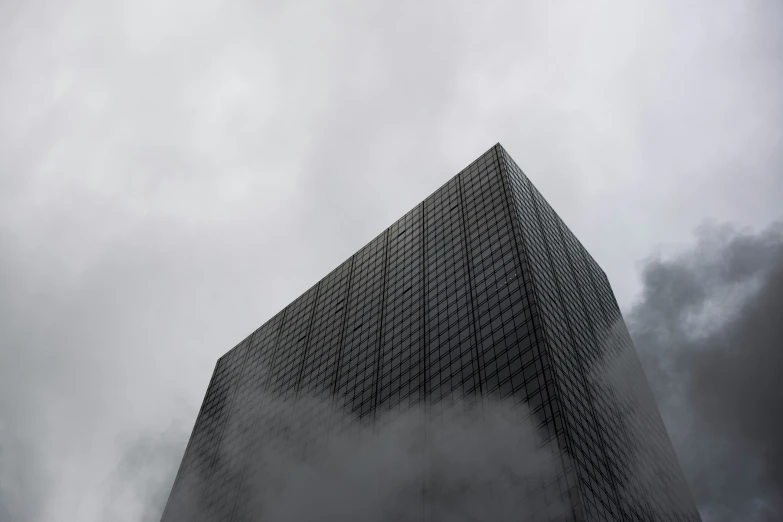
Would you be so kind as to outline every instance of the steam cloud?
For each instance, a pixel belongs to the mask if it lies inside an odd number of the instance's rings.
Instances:
[[[173,483],[189,433],[183,424],[175,423],[165,432],[153,434],[147,433],[139,435],[125,447],[118,466],[108,479],[101,516],[101,520],[110,521],[159,522]]]
[[[769,522],[783,519],[783,423],[783,396],[778,377],[783,374],[783,225],[777,224],[759,232],[740,231],[728,226],[706,226],[698,231],[695,244],[673,258],[652,257],[644,264],[641,295],[626,318],[640,358],[704,522]],[[419,486],[416,454],[425,448],[418,444],[417,430],[428,430],[428,449],[438,455],[428,476],[439,477],[441,486],[428,491],[445,517],[451,507],[467,515],[481,507],[495,509],[492,520],[504,520],[515,500],[508,492],[518,481],[552,485],[561,465],[535,438],[523,410],[500,404],[496,410],[469,411],[462,416],[442,417],[441,423],[423,423],[413,412],[389,416],[383,428],[375,432],[363,428],[330,441],[329,451],[317,451],[307,465],[290,456],[276,460],[272,469],[278,478],[276,489],[265,490],[268,507],[283,520],[382,520],[386,517],[401,520],[417,508],[415,491]],[[109,484],[104,520],[158,521],[189,433],[185,426],[151,437],[141,437],[130,446]],[[0,429],[0,520],[38,520],[29,486],[34,482],[44,496],[49,485],[27,446],[11,415]],[[487,502],[489,476],[495,477],[493,501]],[[514,447],[520,458],[510,458],[500,447]],[[529,520],[538,505],[521,505]],[[478,414],[486,416],[479,422],[466,422]],[[510,437],[520,437],[521,444],[509,445]]]
[[[704,522],[770,522],[783,519],[783,422],[783,394],[777,380],[783,373],[783,327],[780,320],[783,307],[783,225],[776,224],[758,233],[711,225],[698,229],[694,245],[672,258],[650,257],[643,266],[641,295],[626,318],[643,367]],[[540,504],[515,505],[512,491],[519,483],[552,485],[561,465],[535,437],[524,408],[513,408],[507,403],[498,403],[483,412],[460,404],[438,422],[423,423],[420,409],[388,416],[379,430],[359,428],[330,441],[328,451],[318,450],[307,463],[282,452],[263,456],[270,465],[257,481],[275,486],[258,489],[274,520],[408,520],[420,513],[421,431],[427,431],[428,450],[435,456],[429,476],[438,479],[427,493],[437,513],[449,520],[517,520],[521,513],[531,521]],[[613,384],[622,387],[628,376],[612,370],[630,367],[626,360],[607,367]],[[276,408],[279,412],[323,407],[309,403]],[[652,477],[639,476],[631,486],[644,486]],[[301,426],[303,433],[316,433],[318,424]]]
[[[560,498],[560,487],[566,488],[561,457],[552,452],[548,444],[537,437],[527,407],[506,402],[486,401],[482,404],[457,400],[433,420],[425,406],[387,414],[372,427],[355,418],[342,432],[330,434],[327,444],[322,415],[303,415],[302,412],[329,412],[333,404],[319,399],[292,401],[264,398],[263,410],[278,412],[265,419],[268,424],[283,427],[276,435],[263,441],[260,451],[242,455],[232,454],[231,448],[224,448],[219,460],[221,469],[235,474],[236,467],[252,459],[244,480],[253,497],[260,502],[249,510],[256,518],[281,522],[350,521],[375,522],[422,520],[426,509],[427,520],[493,522],[536,520],[568,509],[568,502]],[[206,513],[197,495],[179,504],[178,511],[185,509],[189,516],[197,517]]]
[[[643,269],[643,291],[628,318],[636,346],[672,439],[705,522],[783,520],[783,388],[780,384],[783,371],[783,225],[777,223],[758,233],[738,230],[730,226],[708,225],[698,230],[696,244],[672,259],[650,258]]]

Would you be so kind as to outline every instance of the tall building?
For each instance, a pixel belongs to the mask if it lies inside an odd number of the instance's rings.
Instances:
[[[567,507],[546,516],[558,520],[617,521],[700,521],[606,275],[502,147],[497,144],[218,360],[163,516],[163,522],[265,520],[253,479],[267,462],[257,456],[264,445],[288,429],[296,437],[296,427],[280,420],[289,398],[325,397],[334,408],[301,401],[299,417],[322,424],[326,433],[374,423],[386,412],[404,410],[420,403],[439,405],[450,397],[513,398],[527,405],[537,432],[562,459],[557,476],[540,492]]]

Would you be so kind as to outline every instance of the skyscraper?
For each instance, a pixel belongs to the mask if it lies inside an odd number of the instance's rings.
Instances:
[[[163,516],[163,522],[191,520],[228,521],[265,520],[254,480],[260,468],[271,463],[256,456],[269,440],[300,436],[282,409],[299,397],[324,397],[331,404],[299,402],[297,418],[323,426],[324,434],[376,423],[386,412],[405,410],[421,403],[433,404],[427,415],[437,415],[437,408],[453,397],[515,399],[528,407],[537,433],[561,458],[562,466],[548,489],[567,509],[546,516],[559,520],[619,521],[700,520],[641,368],[606,275],[501,146],[497,144],[218,360]]]

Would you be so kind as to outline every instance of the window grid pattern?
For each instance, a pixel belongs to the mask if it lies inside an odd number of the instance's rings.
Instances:
[[[425,412],[435,420],[457,399],[503,398],[528,407],[517,410],[557,453],[558,474],[547,482],[540,478],[519,484],[520,504],[532,495],[569,506],[559,513],[539,513],[540,520],[699,520],[685,516],[662,517],[666,507],[677,504],[686,513],[693,501],[672,497],[672,484],[682,477],[675,456],[658,448],[671,446],[655,407],[629,423],[622,406],[640,395],[589,377],[605,353],[634,351],[604,273],[499,144],[488,151],[319,282],[218,361],[162,521],[254,521],[263,508],[258,504],[261,470],[292,450],[306,458],[310,448],[327,441],[332,432],[360,433],[358,426],[376,424],[389,412],[405,410],[427,398]],[[642,483],[632,480],[639,459],[648,464],[664,461],[652,479]],[[190,491],[198,491],[199,509],[191,512],[180,500]],[[299,422],[323,426],[323,430],[298,430]],[[422,521],[439,517],[423,505]],[[307,432],[314,440],[293,438]],[[285,400],[266,401],[270,394]],[[271,446],[287,438],[285,447]],[[284,411],[293,404],[299,412]]]
[[[252,377],[251,395],[246,398],[244,413],[249,422],[249,428],[243,431],[243,445],[240,451],[242,466],[240,478],[235,497],[230,504],[233,508],[231,517],[222,519],[213,519],[222,521],[233,520],[251,520],[257,507],[257,497],[254,493],[262,486],[255,479],[260,476],[260,471],[267,463],[265,459],[267,454],[262,452],[271,433],[279,432],[284,427],[281,422],[275,422],[276,409],[274,404],[264,400],[273,384],[273,369],[277,364],[282,347],[286,342],[284,335],[284,327],[290,315],[297,322],[297,315],[301,315],[302,297],[274,317],[276,320],[266,339],[258,343],[256,350],[251,351],[252,364],[245,365]],[[247,455],[260,455],[255,459],[247,459]]]
[[[334,325],[341,325],[346,317],[346,301],[348,294],[352,263],[352,259],[340,266],[320,282],[321,286],[316,306],[313,312],[307,350],[302,360],[297,387],[297,398],[302,399],[294,404],[301,409],[293,421],[302,420],[293,426],[292,433],[299,437],[294,446],[301,447],[304,457],[316,444],[325,440],[328,430],[331,411],[324,408],[318,398],[331,395],[336,383],[336,376],[340,345],[342,340],[342,329]],[[301,422],[306,422],[309,427],[320,427],[317,429],[305,429]],[[301,438],[302,434],[314,438],[306,439]]]
[[[509,183],[515,201],[529,262],[534,269],[533,274],[537,301],[545,328],[544,336],[552,359],[552,366],[564,415],[565,429],[567,441],[564,448],[569,454],[575,465],[583,501],[580,508],[588,512],[580,515],[589,518],[590,511],[595,511],[605,520],[612,520],[607,513],[609,501],[603,504],[600,498],[596,498],[586,486],[601,467],[599,460],[600,450],[597,443],[598,438],[590,411],[584,403],[584,398],[588,395],[585,376],[572,347],[568,325],[554,268],[551,262],[551,254],[541,224],[532,185],[503,153],[503,164],[508,173]]]
[[[579,295],[571,270],[567,265],[568,259],[561,240],[555,213],[535,188],[531,185],[534,201],[547,246],[563,313],[564,323],[560,324],[563,335],[562,339],[566,357],[575,363],[577,373],[582,379],[586,393],[578,407],[584,412],[581,417],[582,423],[574,424],[575,432],[574,441],[585,457],[583,462],[591,464],[586,468],[584,487],[590,491],[591,496],[601,501],[595,503],[595,514],[603,520],[620,518],[619,502],[615,485],[615,478],[610,466],[605,447],[605,437],[597,414],[601,406],[596,404],[592,383],[588,376],[590,367],[595,365],[595,343],[589,339],[589,326],[579,299]]]
[[[555,419],[557,406],[556,391],[548,358],[539,340],[540,319],[533,305],[533,296],[528,285],[530,270],[525,260],[519,256],[515,238],[515,229],[506,186],[496,153],[475,163],[459,178],[466,224],[468,260],[471,278],[470,284],[475,308],[474,320],[476,327],[479,370],[484,396],[498,397],[527,405],[527,409],[520,409],[529,419],[545,444],[556,443],[561,422]],[[576,484],[561,460],[560,473],[548,483],[528,483],[520,486],[519,503],[526,502],[526,494],[540,494],[549,502],[570,497]],[[569,513],[547,513],[550,519],[557,519]],[[542,513],[537,516],[543,520],[546,516]]]
[[[257,431],[261,408],[257,407],[259,399],[263,394],[269,382],[270,372],[285,315],[285,310],[257,330],[251,337],[241,378],[235,400],[235,405],[228,431],[228,439],[224,445],[224,453],[229,459],[229,468],[234,477],[224,489],[225,510],[223,516],[214,517],[210,520],[230,520],[236,499],[242,490],[243,480],[246,474],[245,456],[252,451],[257,442]]]
[[[299,396],[320,396],[331,393],[335,385],[335,376],[339,353],[342,329],[333,327],[343,323],[346,313],[346,299],[348,294],[351,269],[351,259],[326,277],[321,283],[322,288],[314,315],[308,350],[302,362],[298,392]]]
[[[605,320],[609,324],[606,349],[618,355],[623,365],[615,371],[623,372],[631,386],[610,389],[611,396],[616,402],[618,410],[633,408],[632,414],[622,416],[628,439],[628,447],[638,459],[637,469],[647,470],[644,474],[630,479],[627,487],[636,495],[630,498],[645,498],[647,514],[657,520],[699,520],[689,489],[682,472],[638,358],[633,348],[633,344],[605,274],[594,263],[591,267],[591,281],[596,289],[596,295]]]
[[[208,461],[209,467],[203,475],[204,488],[200,496],[203,502],[202,512],[210,519],[221,519],[230,515],[230,504],[226,501],[236,489],[239,471],[237,455],[234,451],[225,451],[229,448],[236,448],[236,430],[235,425],[238,421],[239,417],[238,413],[242,406],[237,398],[243,371],[247,358],[248,348],[253,336],[251,335],[233,350],[224,356],[226,373],[228,380],[228,387],[232,390],[224,418],[217,438],[211,445],[215,450]]]
[[[390,227],[388,233],[388,254],[386,275],[383,322],[376,385],[374,392],[376,420],[391,410],[404,410],[419,402],[423,394],[424,369],[423,352],[423,322],[421,318],[421,305],[423,292],[422,275],[422,226],[421,205]]]
[[[209,449],[207,443],[215,429],[214,412],[209,416],[206,412],[212,409],[221,400],[220,396],[224,395],[225,387],[218,386],[217,379],[225,375],[225,371],[221,371],[222,359],[217,362],[191,436],[187,446],[162,517],[163,520],[181,520],[189,517],[193,518],[194,507],[189,500],[200,492],[199,486],[203,484],[201,477],[206,471],[206,466],[202,467],[202,463],[206,463],[206,454]]]
[[[369,425],[373,419],[374,396],[377,362],[383,313],[382,305],[386,275],[386,260],[389,231],[387,230],[368,244],[354,256],[354,266],[350,285],[362,291],[352,292],[347,305],[348,318],[345,324],[338,371],[337,386],[335,395],[337,408],[331,420],[331,427],[338,433],[356,427],[354,419],[358,417],[363,425]]]
[[[687,491],[676,457],[667,449],[672,447],[652,398],[642,405],[635,394],[649,390],[640,367],[636,368],[635,380],[644,383],[630,395],[603,378],[600,370],[605,356],[623,353],[635,359],[635,353],[606,276],[572,233],[510,157],[498,146],[499,152],[513,196],[522,246],[532,266],[536,300],[543,317],[546,343],[552,356],[558,393],[563,402],[567,438],[561,447],[574,462],[579,479],[582,502],[581,515],[590,520],[700,520],[692,500],[674,492]],[[643,466],[664,461],[654,480],[641,483],[637,479]],[[642,428],[632,429],[629,424],[639,423],[637,417],[644,419]],[[634,411],[631,416],[627,410],[629,404]],[[624,361],[630,357],[624,356],[617,360]]]
[[[462,230],[459,189],[459,175],[437,191],[424,202],[425,266],[426,289],[425,314],[426,333],[425,356],[425,375],[428,398],[436,403],[431,406],[431,414],[436,417],[454,400],[479,393],[478,365],[475,356],[472,303],[468,281],[468,269]]]

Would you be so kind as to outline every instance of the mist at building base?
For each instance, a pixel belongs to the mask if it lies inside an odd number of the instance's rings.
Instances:
[[[712,224],[696,231],[695,240],[671,257],[651,256],[641,266],[642,290],[625,317],[640,359],[692,493],[704,522],[770,522],[783,520],[782,433],[779,412],[783,410],[783,399],[776,379],[783,374],[783,333],[780,320],[783,301],[783,226],[775,224],[757,232]],[[390,414],[388,427],[373,432],[363,428],[356,444],[354,435],[333,443],[334,453],[326,452],[306,465],[286,457],[277,464],[281,479],[272,506],[284,520],[304,520],[318,507],[318,498],[345,521],[374,505],[411,504],[418,479],[412,480],[417,452],[423,451],[410,434],[425,428],[410,412],[397,418]],[[500,484],[511,485],[520,477],[538,484],[557,476],[563,465],[548,447],[540,448],[528,416],[522,432],[516,431],[525,413],[517,407],[499,409],[497,419],[486,424],[476,423],[453,441],[446,435],[453,431],[446,422],[439,433],[454,449],[467,448],[474,439],[519,437],[523,442],[518,449],[531,466],[511,462],[506,451],[495,452],[497,444],[474,444],[469,451],[456,451],[457,460],[439,463],[452,473],[437,494],[445,510],[454,498],[457,505],[486,506],[484,471],[510,468]],[[159,521],[192,425],[138,440],[125,463],[129,471],[120,477],[119,494],[108,501],[106,520]],[[536,505],[521,507],[524,514],[535,513]],[[411,429],[408,438],[397,435],[404,426]],[[339,502],[345,494],[357,504]],[[480,485],[467,495],[462,487]],[[463,420],[454,420],[452,424],[461,430]],[[316,519],[327,520],[325,510]],[[569,509],[564,499],[558,507]]]
[[[408,520],[505,521],[548,520],[571,512],[566,461],[536,434],[534,417],[523,404],[497,400],[472,401],[455,399],[436,405],[439,413],[433,418],[430,405],[415,406],[404,411],[388,412],[371,424],[357,417],[340,430],[327,430],[323,422],[336,407],[333,402],[314,398],[286,402],[272,397],[263,397],[268,403],[263,410],[279,412],[265,421],[280,428],[249,455],[235,455],[224,447],[217,466],[231,474],[234,466],[244,466],[244,497],[252,497],[254,505],[236,508],[250,510],[243,515],[264,520],[287,521],[404,521]],[[177,499],[176,512],[185,514],[185,519],[209,516],[198,494]],[[200,492],[197,482],[182,489]]]

